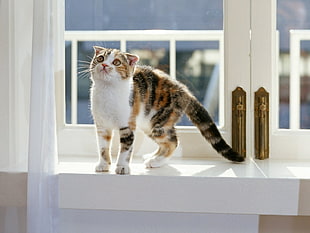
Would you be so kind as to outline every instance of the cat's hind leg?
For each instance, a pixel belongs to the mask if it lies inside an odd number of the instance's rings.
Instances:
[[[177,147],[178,143],[178,140],[176,135],[176,131],[174,127],[173,128],[155,127],[154,127],[150,136],[158,145],[159,147],[157,151],[149,158],[147,158],[144,162],[145,166],[148,168],[153,168],[160,167],[165,164],[166,164],[169,159]]]
[[[112,135],[112,131],[97,126],[97,140],[99,155],[99,159],[98,163],[96,167],[96,172],[108,172],[111,165],[110,145]]]
[[[117,160],[116,168],[115,172],[118,174],[128,174],[130,173],[130,169],[129,165],[131,160],[132,152],[133,148],[134,134],[133,130],[130,129],[130,127],[122,127],[124,128],[120,128],[119,133],[120,131],[120,149],[119,154]]]

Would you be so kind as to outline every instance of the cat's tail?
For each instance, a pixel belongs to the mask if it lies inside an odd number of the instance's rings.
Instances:
[[[224,157],[229,160],[237,162],[241,162],[244,161],[244,157],[232,149],[225,141],[221,135],[216,125],[213,121],[206,109],[202,106],[198,100],[193,97],[191,97],[189,103],[185,111],[186,114],[193,123],[200,131],[207,141],[211,144],[214,149]]]

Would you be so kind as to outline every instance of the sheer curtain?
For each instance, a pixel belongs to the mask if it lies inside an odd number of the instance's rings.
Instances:
[[[0,165],[0,233],[58,233],[58,221],[58,189],[56,169],[57,160],[56,137],[54,80],[54,45],[56,41],[54,32],[58,13],[58,5],[62,0],[0,0],[0,70],[1,74],[0,81]]]
[[[54,233],[58,231],[57,227],[58,213],[58,187],[56,169],[57,160],[56,135],[55,93],[54,84],[54,53],[55,37],[54,28],[57,15],[57,4],[58,0],[33,0],[33,14],[32,57],[31,90],[29,142],[28,169],[27,226],[27,233]]]

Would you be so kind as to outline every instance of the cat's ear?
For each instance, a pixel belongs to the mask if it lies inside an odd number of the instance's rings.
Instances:
[[[137,55],[132,54],[128,53],[126,53],[126,57],[128,62],[130,66],[135,66],[136,64],[139,60],[139,56]]]
[[[105,48],[98,46],[93,46],[94,51],[97,56],[101,51],[105,49]]]

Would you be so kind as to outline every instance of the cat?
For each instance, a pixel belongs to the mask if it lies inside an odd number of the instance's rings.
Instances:
[[[99,161],[96,167],[96,172],[104,172],[109,171],[111,163],[110,144],[113,130],[119,130],[120,138],[120,147],[115,170],[116,174],[129,174],[133,147],[134,133],[137,127],[158,144],[158,150],[149,158],[144,161],[147,168],[159,167],[166,163],[177,147],[178,143],[175,126],[181,116],[185,113],[215,150],[227,159],[232,161],[239,162],[244,161],[244,157],[232,149],[225,141],[222,137],[217,127],[209,115],[207,111],[191,93],[187,87],[160,70],[147,66],[136,65],[140,58],[137,55],[128,53],[115,49],[110,49],[97,46],[94,46],[94,54],[88,70],[92,83],[90,94],[91,110],[96,128],[99,157]]]

